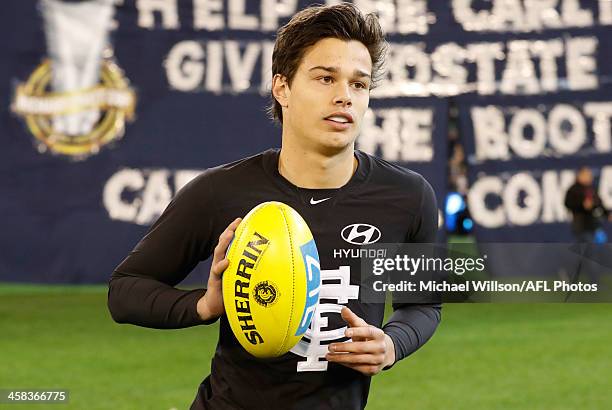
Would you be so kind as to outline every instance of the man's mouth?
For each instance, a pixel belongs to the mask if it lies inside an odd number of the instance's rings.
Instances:
[[[344,124],[352,123],[353,119],[351,115],[347,113],[336,113],[324,118],[327,120],[335,122],[335,123]]]

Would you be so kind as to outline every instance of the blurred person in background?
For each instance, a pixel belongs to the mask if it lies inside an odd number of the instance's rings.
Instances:
[[[601,227],[603,221],[606,216],[610,216],[609,211],[603,207],[602,202],[593,183],[593,175],[591,170],[588,166],[584,166],[579,169],[576,177],[576,181],[568,190],[565,197],[565,206],[572,212],[572,231],[578,243],[594,243],[596,239],[596,233]]]

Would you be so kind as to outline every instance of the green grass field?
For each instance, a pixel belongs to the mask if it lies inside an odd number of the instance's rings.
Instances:
[[[592,304],[470,305],[446,304],[443,310],[443,321],[433,339],[414,355],[374,379],[367,409],[612,409],[612,304]],[[180,330],[154,330],[115,324],[106,309],[106,288],[101,286],[63,287],[0,285],[0,389],[62,388],[70,391],[70,404],[50,405],[0,405],[1,408],[28,409],[187,409],[202,378],[208,374],[218,332],[218,325]]]

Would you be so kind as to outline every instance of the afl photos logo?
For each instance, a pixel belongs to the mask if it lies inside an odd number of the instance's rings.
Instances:
[[[377,242],[381,238],[381,234],[380,230],[376,227],[372,225],[359,223],[346,226],[341,232],[341,237],[347,242],[356,245],[364,245],[371,244]]]
[[[256,302],[260,305],[264,307],[268,307],[275,303],[280,295],[278,289],[277,285],[270,281],[263,281],[254,286],[253,292],[253,296]]]
[[[80,159],[99,153],[100,148],[122,137],[126,121],[133,118],[135,103],[135,95],[122,71],[112,60],[113,53],[108,44],[108,35],[113,22],[114,0],[102,0],[86,2],[64,2],[57,0],[40,0],[40,6],[44,23],[49,57],[38,66],[24,83],[18,84],[11,110],[23,118],[29,130],[35,138],[40,152],[48,151]]]

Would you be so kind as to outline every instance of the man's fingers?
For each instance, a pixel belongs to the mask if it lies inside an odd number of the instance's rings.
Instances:
[[[369,376],[373,376],[381,371],[384,360],[384,354],[362,354],[340,353],[327,353],[326,358],[329,362],[333,362],[355,370]]]
[[[365,340],[380,339],[384,339],[384,332],[379,328],[369,325],[358,327],[352,327],[346,330],[345,333],[346,336],[353,339],[353,341]]]
[[[236,218],[223,232],[219,237],[219,240],[214,250],[213,257],[211,272],[218,280],[229,264],[229,262],[226,258],[226,252],[234,236],[235,231],[242,220],[242,218]]]
[[[341,313],[342,318],[348,323],[350,327],[353,327],[368,326],[368,323],[364,320],[358,316],[347,307],[346,306],[342,308]]]
[[[350,329],[347,329],[346,334],[347,337],[351,337],[355,341],[361,341],[366,340],[367,335],[362,337],[363,332],[361,332],[352,336],[351,333],[354,329],[363,327],[366,328],[370,327],[367,322],[355,314],[352,310],[347,307],[343,307],[341,311],[341,316],[347,323],[350,327]]]
[[[371,376],[375,375],[379,373],[381,369],[379,365],[369,364],[357,364],[345,363],[341,363],[342,365],[362,373],[366,375]]]
[[[325,355],[328,361],[337,363],[355,370],[367,375],[373,375],[379,373],[385,360],[386,348],[384,332],[379,328],[370,325],[347,307],[343,307],[341,314],[342,318],[346,321],[349,327],[345,332],[346,336],[351,338],[353,342],[333,343],[329,345],[329,352]]]
[[[384,359],[384,355],[378,354],[358,354],[336,353],[328,353],[326,356],[326,360],[340,364],[349,365],[380,365]]]
[[[225,270],[229,264],[229,260],[224,258],[216,263],[215,262],[211,268],[211,273],[220,278],[222,274]]]
[[[228,229],[232,229],[230,230],[235,231],[242,220],[242,218],[237,218],[229,225]]]
[[[225,254],[230,243],[233,238],[235,231],[242,220],[241,218],[236,218],[223,232],[219,237],[218,245],[215,248],[213,258],[213,263],[220,261],[225,258]]]
[[[373,354],[384,353],[386,348],[384,340],[379,341],[371,340],[370,341],[350,342],[337,343],[333,343],[329,345],[329,351],[332,353],[362,353]]]

